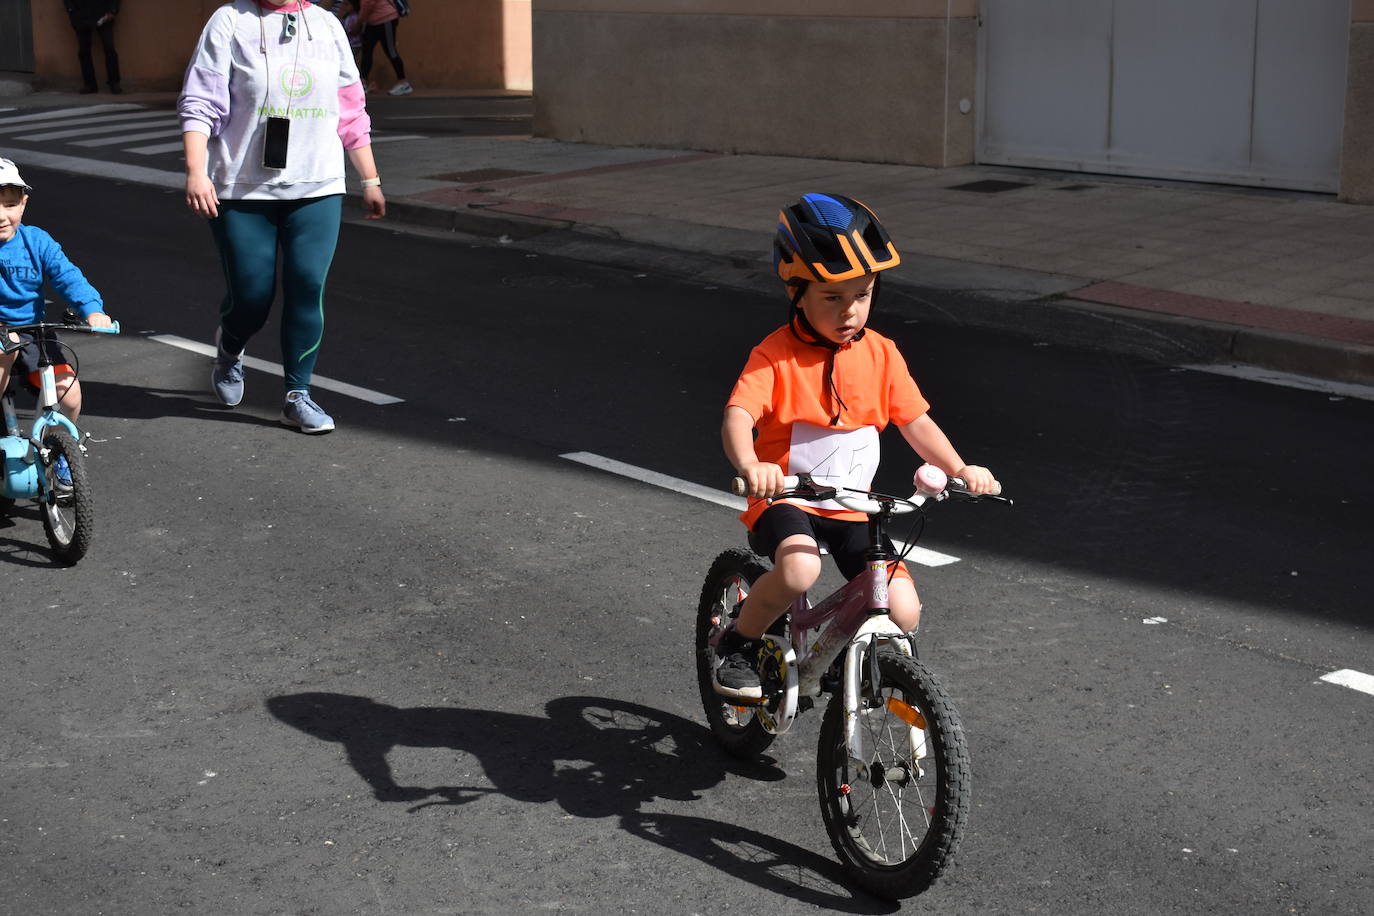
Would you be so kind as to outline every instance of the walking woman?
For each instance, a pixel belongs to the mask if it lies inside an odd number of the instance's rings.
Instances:
[[[305,0],[234,0],[212,13],[189,65],[179,103],[186,162],[186,204],[196,215],[207,218],[220,254],[228,289],[221,308],[210,388],[225,406],[237,406],[244,394],[243,352],[249,340],[266,324],[275,294],[277,267],[281,267],[283,301],[281,345],[286,391],[281,423],[311,434],[334,430],[334,420],[310,398],[310,382],[323,335],[323,292],[338,238],[345,187],[345,154],[360,178],[367,219],[384,217],[385,201],[373,157],[363,91],[347,37],[337,18]]]
[[[361,55],[359,64],[362,80],[368,85],[375,49],[379,42],[395,73],[397,81],[389,91],[389,95],[398,96],[410,94],[413,90],[406,77],[404,63],[399,54],[396,37],[400,13],[393,0],[361,0],[359,14],[363,26]]]

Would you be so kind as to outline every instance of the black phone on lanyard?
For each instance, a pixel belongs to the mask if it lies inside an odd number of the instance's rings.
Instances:
[[[266,121],[266,128],[264,138],[263,161],[263,167],[268,169],[279,170],[285,169],[287,165],[287,155],[290,126],[290,119],[283,117],[268,117]]]

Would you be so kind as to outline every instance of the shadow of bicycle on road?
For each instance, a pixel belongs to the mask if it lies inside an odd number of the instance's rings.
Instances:
[[[492,794],[530,803],[556,802],[570,815],[587,818],[617,817],[625,832],[683,854],[772,892],[826,908],[853,913],[890,913],[898,907],[849,888],[839,864],[788,842],[752,830],[704,818],[641,812],[639,807],[654,800],[693,801],[731,773],[765,781],[781,780],[784,774],[769,760],[747,765],[721,754],[703,727],[684,718],[635,703],[596,697],[564,697],[548,702],[545,717],[472,709],[440,707],[398,708],[358,696],[330,693],[300,693],[269,698],[265,705],[275,718],[317,739],[341,744],[350,764],[381,801],[412,802],[411,812],[435,805],[465,805]],[[398,747],[449,749],[474,755],[491,785],[404,786],[396,782],[386,754]]]

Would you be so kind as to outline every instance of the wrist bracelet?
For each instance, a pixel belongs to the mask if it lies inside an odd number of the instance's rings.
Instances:
[[[362,188],[381,187],[381,180],[379,176],[375,177],[362,179],[360,183]]]

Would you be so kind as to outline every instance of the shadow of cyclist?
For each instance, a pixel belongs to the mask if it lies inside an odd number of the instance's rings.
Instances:
[[[266,706],[276,718],[319,739],[341,743],[349,762],[381,801],[423,801],[427,804],[465,804],[492,792],[535,803],[556,801],[570,813],[585,817],[605,817],[628,812],[653,799],[695,800],[698,791],[721,782],[728,768],[759,778],[781,779],[782,773],[769,765],[746,767],[712,751],[702,727],[685,719],[629,702],[587,697],[560,698],[548,703],[548,718],[478,709],[421,707],[400,709],[362,697],[328,693],[304,693],[270,698]],[[476,756],[491,786],[403,786],[396,783],[386,756],[392,748],[404,746],[454,749]]]
[[[863,913],[890,913],[894,907],[847,889],[838,865],[791,843],[708,819],[640,813],[641,806],[654,800],[693,801],[731,772],[772,782],[785,775],[771,762],[745,764],[721,754],[703,727],[684,718],[631,702],[593,697],[564,697],[546,704],[547,717],[448,707],[397,708],[362,697],[331,693],[300,693],[269,698],[267,708],[277,719],[318,739],[341,744],[349,762],[381,801],[412,802],[411,812],[435,805],[464,805],[493,794],[531,803],[556,802],[571,815],[588,818],[619,817],[622,829],[770,890],[838,910]],[[476,756],[489,785],[403,786],[396,781],[386,755],[396,747],[446,748]]]

